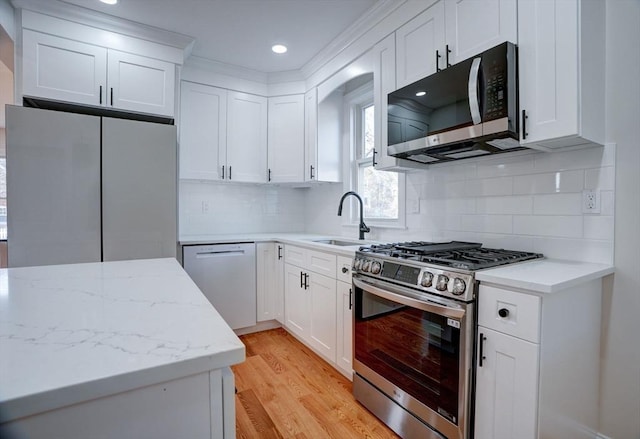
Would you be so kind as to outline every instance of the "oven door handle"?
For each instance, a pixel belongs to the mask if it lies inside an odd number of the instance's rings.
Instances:
[[[382,298],[398,303],[425,311],[459,320],[465,316],[466,310],[456,304],[455,307],[417,299],[393,292],[394,287],[385,285],[385,290],[368,282],[365,282],[353,276],[352,281],[355,286]]]

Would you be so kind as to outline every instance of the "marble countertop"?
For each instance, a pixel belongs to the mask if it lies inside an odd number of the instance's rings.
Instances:
[[[484,283],[494,284],[503,287],[511,287],[539,293],[553,293],[587,281],[603,277],[614,272],[614,266],[610,265],[584,262],[552,259],[542,259],[477,271],[475,275],[476,279]],[[275,241],[329,252],[349,257],[353,257],[360,245],[365,245],[377,242],[368,240],[360,241],[352,238],[300,233],[262,233],[258,234],[236,234],[202,235],[181,237],[180,245],[210,244],[236,242],[264,242]],[[334,239],[355,242],[354,246],[337,246],[314,242],[314,240],[325,240]]]
[[[184,271],[175,259],[151,259],[144,260],[0,269],[0,422],[6,421],[76,403],[239,363],[245,359],[245,347]]]
[[[614,273],[614,267],[611,265],[552,259],[541,259],[530,261],[477,271],[474,275],[476,279],[484,284],[493,284],[503,287],[510,287],[527,290],[539,293],[554,293]]]

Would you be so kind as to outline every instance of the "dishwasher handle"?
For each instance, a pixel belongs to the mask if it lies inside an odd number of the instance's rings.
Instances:
[[[244,255],[246,250],[218,250],[220,251],[215,251],[199,252],[195,255],[197,259],[208,258],[236,255]]]

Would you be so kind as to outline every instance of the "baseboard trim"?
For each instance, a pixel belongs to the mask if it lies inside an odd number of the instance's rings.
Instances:
[[[235,334],[238,336],[244,335],[256,332],[264,331],[268,330],[282,327],[279,321],[273,320],[268,320],[270,321],[259,322],[254,326],[243,328],[238,329],[234,330]]]

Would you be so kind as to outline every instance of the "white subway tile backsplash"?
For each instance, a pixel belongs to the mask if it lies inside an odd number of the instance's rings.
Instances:
[[[555,194],[535,195],[533,198],[533,213],[537,215],[582,215],[582,193],[569,193],[565,194]]]
[[[481,197],[476,200],[476,212],[479,214],[533,214],[533,200],[531,196],[504,196],[502,197]]]
[[[534,162],[534,158],[537,153],[528,151],[517,155],[499,155],[493,156],[479,160],[477,164],[477,178],[489,178],[501,176],[513,176],[527,174],[533,172]]]
[[[548,173],[513,176],[513,194],[539,194],[569,192],[581,192],[584,186],[584,170],[572,170],[570,171],[561,171]]]
[[[511,234],[513,231],[513,225],[512,216],[508,215],[461,215],[461,230],[466,231],[485,233],[490,233]]]
[[[595,168],[603,166],[612,166],[615,164],[611,160],[611,151],[601,147],[590,147],[577,150],[567,151],[563,150],[551,152],[542,152],[535,155],[534,164],[535,170],[539,172],[556,171],[574,169],[584,169]]]
[[[544,254],[547,258],[571,260],[576,260],[595,263],[609,264],[613,264],[613,241],[577,239],[551,238],[549,237],[534,237],[534,251]]]
[[[614,190],[615,186],[615,172],[613,167],[601,167],[603,168],[589,169],[585,170],[585,178],[584,185],[585,189]]]
[[[521,235],[527,235],[548,237],[549,236],[555,237],[578,238],[582,238],[583,228],[582,216],[538,215],[524,216],[513,216],[513,233]]]
[[[613,263],[615,176],[615,145],[551,153],[530,151],[438,165],[406,173],[408,208],[405,229],[373,227],[367,238],[386,242],[405,240],[459,240],[483,243],[487,247],[540,252],[547,257],[605,263]],[[299,231],[357,237],[357,228],[344,226],[343,218],[337,216],[337,204],[345,190],[343,184],[324,184],[305,189],[298,189],[280,186],[228,184],[195,182],[180,182],[180,235],[227,233],[294,232]],[[600,195],[600,214],[582,214],[582,189],[596,189]],[[203,213],[203,201],[209,207]]]
[[[588,239],[609,240],[613,241],[614,237],[614,217],[612,216],[584,215],[584,238]]]
[[[499,177],[497,178],[488,178],[466,181],[466,196],[471,197],[510,195],[513,193],[513,177]]]
[[[609,215],[611,216],[615,214],[615,197],[614,191],[601,191],[600,194],[601,211],[600,214],[603,215]]]

